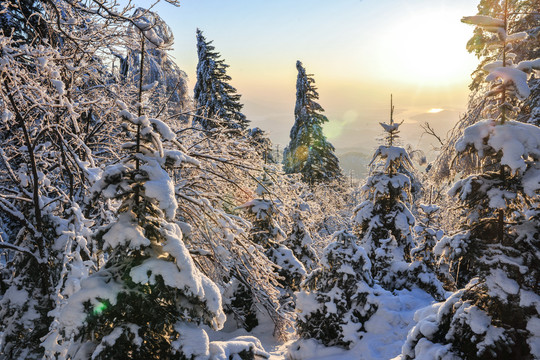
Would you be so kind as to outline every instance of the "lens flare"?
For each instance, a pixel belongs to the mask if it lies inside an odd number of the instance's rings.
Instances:
[[[103,302],[101,302],[95,306],[93,312],[94,315],[99,315],[104,311],[106,310],[107,306],[107,304]]]
[[[298,162],[304,162],[306,161],[308,157],[309,151],[308,147],[305,145],[301,145],[299,146],[298,146],[295,152],[295,161]]]

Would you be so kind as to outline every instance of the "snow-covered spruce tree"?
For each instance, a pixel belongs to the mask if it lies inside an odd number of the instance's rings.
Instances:
[[[206,41],[201,30],[197,28],[197,51],[198,55],[197,76],[197,81],[194,88],[194,95],[197,108],[195,116],[195,120],[201,124],[203,129],[210,130],[216,128],[223,127],[233,133],[238,133],[242,130],[246,130],[249,124],[249,122],[241,111],[243,106],[240,102],[240,95],[236,93],[236,89],[229,84],[231,77],[225,73],[228,66],[224,62],[219,53],[214,51],[215,47],[211,45],[212,41]]]
[[[281,214],[282,202],[274,197],[272,193],[273,182],[269,175],[266,171],[259,180],[257,188],[255,192],[259,197],[249,201],[240,207],[247,211],[248,219],[251,220],[252,226],[249,233],[250,240],[262,249],[270,261],[276,265],[274,271],[279,275],[277,287],[281,294],[280,299],[281,306],[284,311],[291,311],[294,306],[291,302],[293,292],[299,289],[300,283],[304,280],[306,273],[305,267],[297,258],[291,249],[284,244],[285,232],[282,230],[280,218],[284,216]],[[250,294],[250,299],[246,299],[246,304],[252,306],[256,305],[256,299]],[[278,333],[284,330],[276,327],[275,331]]]
[[[313,241],[311,233],[305,224],[306,217],[309,216],[309,211],[310,209],[308,204],[302,201],[296,204],[290,217],[291,219],[291,227],[287,235],[285,242],[286,246],[292,250],[292,251],[308,272],[313,270],[319,266],[319,258],[313,246]]]
[[[282,278],[280,282],[284,288],[296,291],[306,275],[306,271],[303,265],[297,258],[290,248],[285,245],[286,234],[281,227],[279,219],[282,217],[281,210],[282,204],[280,200],[272,196],[273,181],[271,180],[269,175],[265,172],[255,192],[259,197],[241,206],[247,209],[252,219],[252,227],[250,231],[253,242],[263,247],[267,255],[278,267],[278,273]]]
[[[465,287],[454,294],[446,302],[435,305],[430,311],[425,311],[418,324],[409,334],[402,353],[406,359],[421,358],[436,354],[441,358],[484,359],[540,359],[540,312],[537,305],[540,301],[539,277],[540,239],[537,214],[538,196],[540,189],[540,127],[513,121],[519,108],[511,105],[528,96],[527,73],[540,68],[540,59],[513,64],[506,39],[514,37],[507,34],[507,8],[504,2],[502,19],[485,16],[465,17],[464,21],[496,32],[501,42],[501,59],[484,67],[490,72],[486,79],[494,83],[488,96],[498,96],[498,107],[492,109],[492,118],[481,121],[467,128],[455,147],[459,157],[472,153],[478,157],[480,172],[457,181],[449,193],[459,200],[463,207],[464,224],[456,235],[444,238],[435,246],[435,252],[459,264],[458,285],[467,281]]]
[[[310,273],[303,284],[303,290],[297,293],[297,318],[296,325],[299,336],[303,339],[314,339],[327,346],[337,346],[348,347],[361,339],[365,323],[377,309],[374,299],[372,286],[373,282],[370,271],[370,261],[364,249],[357,245],[357,238],[345,231],[335,233],[333,241],[325,248],[321,261],[321,267]],[[298,345],[293,344],[290,348],[293,352]],[[297,343],[301,346],[301,341]]]
[[[412,261],[411,250],[415,247],[413,226],[415,225],[415,219],[409,207],[412,202],[412,197],[410,192],[411,184],[411,176],[414,172],[413,166],[407,151],[403,148],[396,145],[398,137],[400,123],[395,123],[393,117],[394,107],[391,101],[390,123],[380,123],[385,132],[385,145],[381,145],[375,152],[370,165],[370,175],[362,188],[366,200],[356,207],[354,211],[353,224],[361,245],[365,248],[371,261],[373,278],[378,281],[383,288],[390,291],[405,288],[410,288],[415,284],[438,298],[443,299],[444,290],[435,275],[423,261]]]
[[[418,220],[418,222],[414,229],[416,234],[416,246],[411,251],[411,256],[416,259],[424,261],[428,267],[435,271],[436,265],[436,260],[433,254],[433,249],[438,240],[440,240],[444,234],[442,230],[436,228],[436,219],[439,215],[440,207],[433,205],[420,205],[419,209],[421,212],[421,216]]]
[[[370,164],[370,174],[363,188],[366,200],[355,208],[353,223],[361,244],[365,249],[372,263],[372,270],[373,278],[379,281],[384,288],[390,290],[403,288],[405,284],[407,267],[411,260],[410,252],[413,247],[413,231],[412,227],[415,223],[415,219],[406,203],[410,200],[410,178],[397,170],[403,167],[412,171],[412,164],[405,149],[395,145],[401,123],[395,123],[393,117],[394,108],[391,103],[391,115],[389,124],[381,123],[385,133],[386,144],[379,146],[374,155]]]
[[[324,123],[328,122],[328,118],[321,113],[325,110],[315,101],[319,98],[312,75],[307,74],[301,62],[297,61],[296,65],[298,72],[296,87],[295,121],[290,133],[290,144],[285,148],[283,162],[285,172],[289,174],[294,173],[300,173],[305,182],[312,183],[323,181],[327,182],[341,176],[338,157],[334,154],[335,148],[324,136],[322,127]]]
[[[453,278],[449,274],[448,268],[444,264],[439,263],[438,260],[434,254],[433,249],[438,241],[444,236],[444,231],[439,227],[440,207],[436,205],[420,204],[418,210],[417,223],[414,228],[415,234],[415,246],[411,251],[411,255],[413,262],[409,268],[417,268],[425,273],[428,272],[436,275],[448,290],[455,290],[455,283]],[[439,289],[438,293],[442,296],[443,292]],[[433,294],[435,289],[428,291]],[[437,280],[435,284],[439,285]]]
[[[184,359],[209,355],[208,337],[199,325],[204,324],[219,330],[225,319],[221,306],[221,296],[217,286],[197,269],[183,241],[181,228],[173,221],[177,208],[173,183],[166,169],[177,165],[185,159],[184,153],[164,149],[164,141],[175,143],[175,134],[161,120],[149,118],[142,113],[143,105],[139,94],[138,115],[132,114],[124,103],[118,101],[119,115],[127,124],[127,129],[133,133],[133,141],[123,147],[130,152],[121,162],[107,167],[92,189],[93,196],[119,201],[117,220],[97,232],[96,237],[103,249],[109,253],[106,264],[96,272],[81,282],[81,288],[69,298],[59,317],[61,324],[58,341],[72,343],[66,356],[83,359],[90,358],[101,359],[122,358],[147,359],[155,358]],[[147,28],[141,29],[141,39],[144,44]]]

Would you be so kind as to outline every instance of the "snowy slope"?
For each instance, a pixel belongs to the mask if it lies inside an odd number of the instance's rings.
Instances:
[[[277,342],[272,335],[273,324],[269,322],[263,322],[249,334],[244,330],[238,330],[228,333],[224,331],[209,334],[211,340],[229,340],[239,336],[250,335],[257,337],[261,342],[266,351],[270,354],[270,360],[281,360],[286,359],[299,360],[388,360],[397,357],[401,352],[401,348],[407,336],[408,331],[415,325],[413,318],[415,312],[435,302],[431,296],[422,290],[418,289],[397,291],[393,294],[378,287],[381,294],[378,298],[379,308],[366,325],[367,332],[357,345],[349,350],[336,347],[326,347],[311,340],[296,342],[292,340],[284,344]]]

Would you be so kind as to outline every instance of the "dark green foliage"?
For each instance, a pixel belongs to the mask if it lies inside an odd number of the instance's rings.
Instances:
[[[240,95],[236,93],[236,89],[229,84],[231,77],[225,73],[228,66],[224,62],[220,57],[219,53],[215,52],[211,41],[207,41],[203,35],[201,30],[197,29],[197,51],[199,60],[197,67],[197,80],[194,90],[194,97],[196,101],[197,108],[195,120],[201,124],[203,129],[210,130],[221,127],[225,128],[233,133],[240,133],[240,131],[247,129],[249,122],[241,112],[243,106],[240,102]]]
[[[246,286],[241,283],[238,283],[233,295],[233,297],[229,301],[230,305],[229,310],[233,313],[235,317],[242,327],[248,331],[250,331],[254,328],[260,324],[257,317],[257,309],[255,305],[252,292],[247,289]]]
[[[319,98],[312,76],[307,74],[301,62],[297,61],[296,65],[298,72],[296,88],[295,122],[290,133],[290,144],[285,148],[283,161],[285,173],[301,173],[303,180],[310,183],[324,181],[330,181],[342,175],[338,159],[334,153],[336,149],[324,136],[322,127],[324,123],[328,122],[328,118],[321,113],[325,110],[315,101]]]

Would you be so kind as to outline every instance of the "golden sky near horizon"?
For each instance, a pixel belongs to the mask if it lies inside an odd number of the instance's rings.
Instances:
[[[471,73],[478,63],[473,55],[467,53],[465,46],[472,33],[473,28],[460,22],[461,16],[476,14],[476,0],[338,0],[330,2],[319,0],[226,0],[184,0],[178,9],[162,3],[156,10],[173,29],[176,41],[173,54],[179,66],[188,74],[192,88],[195,83],[196,54],[195,29],[200,28],[229,65],[228,73],[232,78],[231,83],[242,96],[244,112],[253,125],[266,130],[274,142],[283,146],[287,144],[289,131],[294,122],[293,111],[295,102],[296,60],[301,60],[309,73],[314,74],[320,96],[319,103],[323,106],[330,121],[325,127],[326,135],[339,151],[357,150],[368,152],[376,146],[381,129],[378,123],[388,119],[390,94],[393,94],[397,120],[406,120],[401,128],[404,141],[415,146],[429,146],[420,142],[421,130],[418,124],[428,119],[443,135],[465,110]]]

